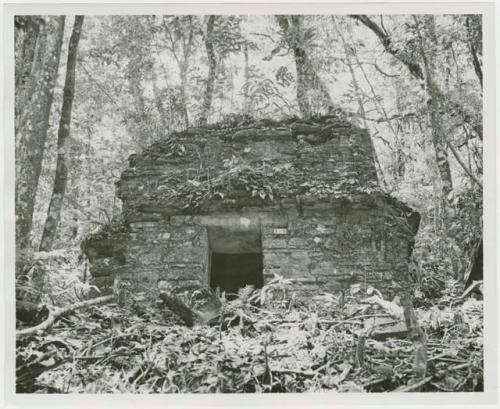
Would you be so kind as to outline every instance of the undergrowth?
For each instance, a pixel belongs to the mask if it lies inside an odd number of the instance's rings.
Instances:
[[[206,323],[188,327],[181,324],[172,313],[146,301],[143,293],[128,294],[124,302],[89,308],[63,317],[45,334],[19,339],[17,343],[17,392],[74,393],[147,393],[288,392],[333,391],[342,392],[378,392],[398,390],[414,383],[414,354],[412,341],[404,338],[379,338],[368,324],[371,318],[387,316],[382,310],[363,300],[377,292],[372,288],[343,295],[324,293],[306,300],[298,297],[291,281],[277,277],[262,289],[244,288],[233,301],[220,296],[220,315]],[[427,339],[427,373],[421,391],[480,391],[483,387],[483,356],[482,302],[471,298],[462,299],[454,289],[455,282],[449,281],[441,297],[428,307],[415,309]],[[196,295],[185,294],[185,301],[199,307],[201,300]]]

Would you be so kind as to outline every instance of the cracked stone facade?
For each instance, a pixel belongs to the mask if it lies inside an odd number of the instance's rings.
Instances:
[[[123,201],[123,220],[119,230],[90,241],[87,250],[95,283],[102,287],[111,285],[115,276],[147,288],[154,288],[159,280],[164,280],[177,290],[208,286],[210,282],[212,252],[243,253],[261,253],[264,285],[277,274],[293,280],[298,290],[308,293],[323,291],[337,292],[359,282],[371,284],[389,296],[408,283],[408,263],[420,217],[412,209],[382,191],[378,183],[372,142],[367,131],[337,119],[321,118],[316,121],[260,122],[234,127],[197,128],[177,133],[152,145],[141,154],[130,156],[130,167],[124,171],[118,185],[118,195]]]

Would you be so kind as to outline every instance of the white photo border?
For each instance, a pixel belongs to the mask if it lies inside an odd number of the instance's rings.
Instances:
[[[2,176],[2,217],[0,221],[0,247],[4,254],[0,277],[3,282],[4,294],[3,312],[5,317],[2,357],[4,365],[2,389],[6,407],[131,407],[142,405],[149,407],[201,407],[205,409],[225,407],[323,407],[365,405],[423,405],[427,406],[449,404],[457,407],[469,405],[496,405],[498,389],[497,382],[498,359],[497,352],[497,274],[498,270],[497,251],[497,193],[498,175],[496,166],[497,150],[495,138],[496,101],[495,96],[496,83],[495,70],[495,10],[493,2],[394,2],[352,1],[348,3],[319,1],[314,3],[284,2],[265,3],[261,1],[249,3],[224,2],[216,3],[198,2],[194,3],[128,3],[111,1],[106,4],[95,2],[36,3],[32,1],[4,4],[2,37],[3,55],[3,111],[3,136],[0,140],[0,152],[3,152],[4,166],[0,171]],[[64,14],[69,15],[81,14],[88,15],[205,14],[362,14],[483,14],[483,35],[484,93],[483,104],[484,142],[483,154],[484,166],[483,184],[484,250],[484,306],[484,392],[432,393],[375,393],[361,394],[357,393],[247,394],[210,395],[206,394],[159,395],[136,395],[126,394],[104,395],[75,395],[15,394],[15,230],[14,207],[15,183],[14,108],[14,15]]]

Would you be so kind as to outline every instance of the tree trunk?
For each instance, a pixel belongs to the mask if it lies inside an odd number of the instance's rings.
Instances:
[[[40,176],[52,105],[54,88],[57,77],[63,37],[65,17],[61,16],[49,19],[41,30],[35,29],[26,33],[23,43],[23,57],[18,63],[29,66],[16,70],[16,83],[15,107],[16,113],[16,239],[18,248],[23,249],[30,247],[30,238],[36,193]],[[27,38],[34,35],[37,38]]]
[[[189,128],[190,123],[189,122],[189,117],[187,105],[187,95],[186,91],[187,85],[187,67],[185,63],[180,67],[181,71],[180,73],[181,81],[180,95],[181,97],[181,106],[180,108],[184,122],[185,129]]]
[[[244,85],[243,89],[244,93],[243,112],[243,114],[250,114],[249,88],[250,82],[250,72],[249,61],[248,44],[245,43],[244,48],[244,62],[245,60],[244,69]]]
[[[466,17],[465,23],[467,30],[467,41],[474,69],[482,89],[483,87],[483,80],[482,65],[479,57],[482,53],[482,33],[481,28],[482,24],[481,19],[481,15],[471,15]]]
[[[275,16],[284,34],[286,43],[293,52],[296,65],[297,77],[297,99],[301,113],[305,117],[311,116],[313,111],[308,94],[310,90],[314,90],[318,91],[321,104],[328,109],[336,108],[332,101],[327,87],[319,77],[303,45],[300,41],[301,26],[302,16]]]
[[[184,120],[186,129],[189,128],[190,124],[187,105],[188,101],[187,91],[188,79],[189,59],[192,53],[192,48],[194,43],[195,29],[193,20],[193,16],[188,16],[189,28],[189,32],[188,37],[184,43],[183,50],[183,54],[182,61],[180,65],[181,87],[182,108],[183,112]]]
[[[43,31],[44,22],[43,20],[35,17],[25,16],[15,16],[15,82],[16,90],[20,89],[27,81],[31,72],[32,67],[35,55],[35,50],[39,33],[40,33],[41,27]]]
[[[427,35],[425,37],[430,39],[432,44],[428,42],[424,43],[424,39],[421,34],[418,28],[419,24],[418,20],[414,17],[417,29],[419,40],[419,49],[423,63],[425,84],[428,97],[427,101],[429,120],[432,132],[432,142],[434,146],[436,160],[441,182],[441,186],[443,197],[447,200],[448,196],[453,189],[451,173],[448,157],[447,146],[447,137],[445,128],[440,113],[444,109],[443,104],[442,97],[435,82],[435,45],[436,43],[434,15],[424,16],[424,29]]]
[[[27,67],[24,71],[16,70],[16,75],[24,76],[24,78],[16,79],[16,83],[20,82],[23,84],[16,89],[16,95],[15,108],[16,116],[15,127],[16,133],[22,128],[29,119],[29,116],[32,110],[22,108],[29,106],[37,96],[36,92],[39,88],[41,77],[46,66],[44,59],[48,51],[49,24],[54,21],[40,19],[38,22],[39,27],[36,33],[33,30],[30,34],[37,37],[32,39],[27,39],[28,44],[24,44],[28,47],[26,58]]]
[[[143,93],[143,89],[141,81],[141,76],[140,61],[131,60],[128,64],[127,71],[128,69],[128,82],[130,93],[133,99],[133,113],[127,122],[129,128],[129,132],[140,148],[143,149],[151,143],[151,135],[146,126],[146,105]]]
[[[172,20],[168,20],[164,15],[163,24],[164,33],[168,48],[171,52],[178,66],[180,75],[180,105],[178,109],[181,113],[185,129],[189,128],[188,100],[187,93],[188,77],[189,59],[192,53],[195,37],[196,28],[193,21],[193,16],[189,15],[186,19],[181,19],[176,17]],[[179,39],[175,37],[169,27],[171,25],[182,33]],[[180,51],[177,47],[177,44],[181,45]]]
[[[207,124],[213,97],[216,72],[216,58],[213,37],[213,32],[216,16],[212,15],[208,17],[207,26],[207,30],[205,40],[205,45],[207,53],[209,70],[208,73],[205,94],[202,109],[199,120],[199,126],[206,126]]]
[[[58,132],[58,141],[57,146],[58,152],[55,179],[54,185],[47,216],[41,240],[40,251],[47,251],[51,250],[56,234],[59,221],[68,178],[67,151],[67,142],[70,135],[71,116],[75,85],[75,73],[78,47],[84,16],[79,15],[75,17],[75,21],[69,43],[66,73],[63,95],[63,101]]]
[[[305,52],[299,48],[297,46],[294,50],[294,56],[296,65],[297,79],[297,89],[296,93],[297,99],[299,106],[301,112],[304,117],[308,117],[312,115],[312,109],[307,93],[308,87],[313,84],[311,83],[308,84],[307,75],[305,67]]]
[[[168,115],[167,111],[165,108],[164,103],[161,92],[158,86],[157,76],[153,72],[153,91],[155,103],[156,108],[160,116],[160,125],[163,133],[170,134],[170,125],[168,119],[167,121]]]

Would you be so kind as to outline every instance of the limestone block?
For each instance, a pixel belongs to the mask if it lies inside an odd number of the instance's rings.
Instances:
[[[340,247],[340,243],[339,242],[335,236],[334,236],[327,239],[323,242],[322,246],[326,249],[336,252],[338,251]]]
[[[291,248],[306,248],[308,245],[308,240],[304,238],[296,237],[292,237],[294,238],[289,239],[288,243],[288,247]]]
[[[274,239],[266,238],[262,240],[262,247],[265,249],[282,249],[287,248],[287,240],[285,239]]]
[[[256,141],[247,143],[246,153],[248,153],[252,156],[258,158],[259,160],[266,159],[270,160],[277,159],[285,160],[287,159],[291,159],[295,152],[294,146],[288,141],[267,140],[263,141]]]
[[[269,251],[265,249],[263,251],[263,262],[264,268],[279,268],[283,262],[287,259],[288,255],[288,253],[280,251]]]
[[[135,269],[124,273],[120,275],[120,279],[127,281],[140,283],[144,286],[150,288],[154,288],[158,280],[159,276],[159,271],[155,269],[147,270],[142,270],[139,272]],[[140,291],[142,289],[139,285],[136,290]]]
[[[324,235],[331,234],[335,232],[335,229],[327,225],[323,224],[316,224],[318,225],[314,226],[315,234]]]
[[[203,265],[199,264],[170,264],[165,266],[165,269],[159,274],[160,278],[170,281],[171,280],[202,280],[206,275],[205,270]]]
[[[207,253],[207,249],[200,247],[177,247],[173,248],[164,256],[162,261],[167,262],[185,263],[202,260],[206,257]]]
[[[288,278],[305,278],[312,277],[309,273],[309,268],[310,260],[307,251],[303,250],[284,251],[276,252],[269,252],[264,250],[263,260],[264,268],[272,268],[272,271]]]
[[[136,221],[138,222],[133,222],[129,224],[131,230],[135,231],[142,230],[156,230],[158,227],[158,223],[156,222],[142,221]]]
[[[304,220],[295,220],[293,221],[289,221],[288,226],[289,231],[291,236],[303,236],[306,228],[309,224]]]
[[[157,264],[161,264],[162,258],[161,253],[161,246],[147,246],[135,245],[133,246],[128,246],[125,252],[125,256],[128,263],[134,263],[145,266]]]
[[[187,290],[196,289],[201,287],[205,287],[205,286],[201,280],[179,280],[175,281],[175,280],[170,283],[174,292],[179,292]]]
[[[337,263],[332,261],[326,261],[326,260],[320,262],[316,264],[311,264],[310,269],[311,274],[315,276],[321,276],[325,277],[338,275],[337,274]]]
[[[189,228],[182,226],[184,227],[177,227],[170,230],[171,235],[170,240],[174,242],[191,242],[197,238],[203,231],[203,228],[199,227],[193,228]]]

